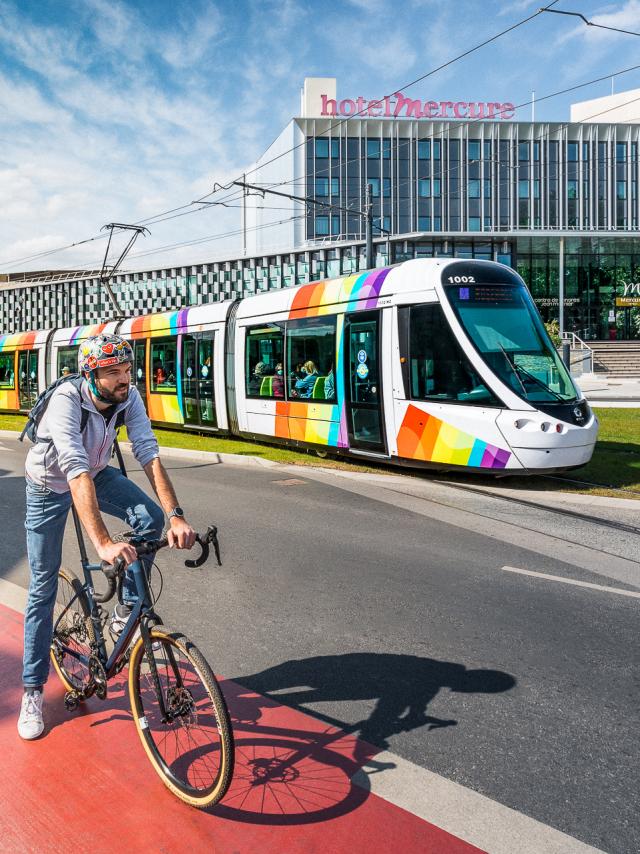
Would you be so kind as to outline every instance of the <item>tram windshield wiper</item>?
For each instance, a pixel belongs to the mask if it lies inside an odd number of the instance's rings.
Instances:
[[[518,380],[526,396],[527,393],[522,378],[528,379],[535,384],[551,395],[557,400],[566,404],[567,400],[563,396],[551,388],[544,382],[515,361],[515,356],[511,359],[501,344],[500,348]]]

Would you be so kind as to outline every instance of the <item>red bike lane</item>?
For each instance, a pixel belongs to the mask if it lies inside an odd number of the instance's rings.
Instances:
[[[99,854],[130,850],[176,854],[189,850],[233,854],[281,852],[331,854],[401,851],[405,854],[471,854],[480,850],[351,782],[354,775],[366,763],[365,772],[375,769],[376,748],[321,721],[252,692],[229,680],[221,683],[231,713],[236,745],[236,763],[232,785],[222,802],[209,811],[198,811],[177,800],[164,786],[146,757],[131,717],[124,677],[110,683],[107,701],[92,698],[78,711],[70,714],[64,708],[63,689],[53,672],[45,693],[45,737],[33,742],[23,742],[15,731],[21,692],[22,615],[0,604],[0,677],[3,689],[0,699],[0,753],[3,770],[0,851],[56,853],[79,847]]]

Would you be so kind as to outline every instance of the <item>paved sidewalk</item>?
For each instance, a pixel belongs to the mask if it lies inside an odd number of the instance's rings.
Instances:
[[[595,374],[591,373],[576,378],[577,383],[587,399],[593,406],[640,407],[640,378],[630,378],[610,377],[605,374]]]

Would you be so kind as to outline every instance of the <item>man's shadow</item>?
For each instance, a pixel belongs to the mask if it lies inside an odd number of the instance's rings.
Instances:
[[[391,735],[425,726],[430,730],[457,725],[457,720],[436,718],[427,713],[429,704],[442,688],[463,694],[505,692],[514,687],[517,681],[509,674],[498,670],[468,669],[461,664],[410,655],[367,653],[348,653],[288,661],[252,675],[239,677],[236,681],[242,686],[278,702],[305,712],[350,732],[358,733],[362,740],[379,748],[388,748]],[[354,725],[309,708],[308,704],[325,702],[375,700],[375,707],[370,716]],[[243,703],[241,694],[234,704],[234,716],[257,722],[261,712],[252,697]],[[366,749],[361,758],[366,761]]]

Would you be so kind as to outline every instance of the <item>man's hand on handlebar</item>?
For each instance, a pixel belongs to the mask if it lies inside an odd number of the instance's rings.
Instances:
[[[170,527],[167,533],[167,539],[170,548],[187,549],[191,549],[196,541],[196,533],[184,518],[173,516],[170,521]]]
[[[118,558],[127,566],[138,559],[137,553],[135,547],[128,543],[115,543],[109,540],[104,544],[100,546],[97,550],[100,559],[111,565],[115,563]]]

